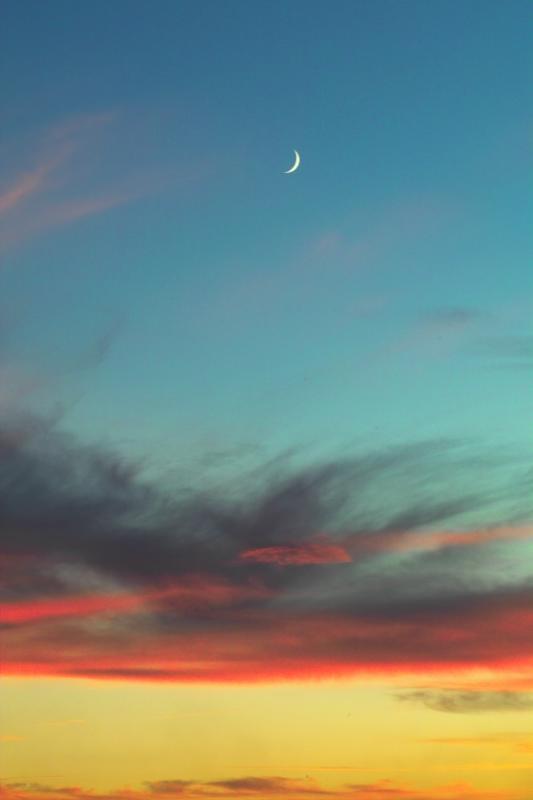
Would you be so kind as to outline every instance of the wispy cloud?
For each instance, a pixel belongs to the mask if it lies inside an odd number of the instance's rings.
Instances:
[[[91,150],[97,142],[99,135],[116,120],[117,116],[113,111],[108,113],[79,115],[49,128],[35,137],[33,163],[30,168],[14,169],[11,163],[8,177],[3,178],[0,187],[0,221],[5,214],[13,224],[13,212],[27,204],[34,198],[65,184],[69,177],[63,171],[75,157]]]
[[[516,334],[482,339],[476,344],[475,352],[486,359],[494,366],[516,369],[529,369],[533,368],[533,335],[523,334]]]
[[[399,336],[387,349],[387,355],[405,352],[427,358],[444,358],[459,354],[463,356],[477,357],[479,362],[496,367],[516,369],[527,369],[533,365],[533,336],[528,332],[515,332],[521,316],[517,313],[514,318],[508,307],[503,307],[496,312],[484,312],[477,309],[465,307],[451,307],[432,310],[421,315],[408,325],[403,335]],[[527,329],[522,321],[521,330]]]
[[[208,300],[206,311],[229,324],[236,322],[256,321],[258,314],[289,310],[293,315],[305,307],[307,315],[311,311],[307,301],[320,300],[324,303],[334,302],[342,320],[349,324],[356,317],[372,316],[382,310],[389,301],[389,296],[381,294],[362,294],[354,289],[353,278],[356,274],[363,275],[379,266],[384,269],[390,255],[405,247],[440,223],[443,212],[433,200],[407,197],[402,204],[397,204],[385,210],[363,229],[354,218],[341,221],[338,226],[319,232],[301,243],[278,264],[269,264],[267,268],[246,269],[238,279],[225,285],[224,289]]]
[[[448,357],[464,347],[469,342],[479,335],[490,322],[490,316],[475,309],[463,307],[451,307],[447,308],[436,309],[421,315],[412,323],[408,327],[407,331],[395,341],[388,349],[388,353],[414,352],[426,357],[439,358]]]
[[[503,691],[471,691],[441,690],[437,691],[424,689],[400,693],[396,696],[399,701],[420,704],[432,710],[450,713],[461,713],[499,712],[506,711],[512,712],[523,711],[531,711],[533,707],[533,692]]]
[[[21,167],[4,180],[5,188],[0,188],[0,250],[5,250],[52,229],[67,225],[87,217],[97,215],[140,199],[176,182],[190,182],[192,175],[174,165],[142,167],[130,164],[127,169],[117,167],[112,156],[122,130],[119,113],[112,112],[80,116],[60,123],[36,137],[34,164],[28,168],[24,163],[25,157],[20,155]],[[102,171],[102,164],[109,166]]]
[[[491,542],[509,542],[523,540],[533,540],[533,525],[499,526],[491,528],[460,531],[430,531],[388,530],[383,532],[361,533],[353,537],[349,537],[343,542],[343,546],[350,555],[350,560],[375,555],[391,553],[412,553],[418,551],[435,551],[479,545]]]
[[[66,178],[60,172],[79,151],[89,147],[94,140],[94,135],[111,123],[114,118],[113,114],[79,116],[66,123],[51,128],[39,137],[35,148],[37,152],[36,163],[31,169],[19,172],[14,178],[7,179],[5,188],[0,189],[0,219],[6,214],[12,223],[12,212],[33,198],[64,182]]]
[[[5,214],[13,209],[24,200],[40,191],[44,187],[46,178],[57,166],[59,161],[46,161],[40,164],[32,171],[18,176],[13,184],[3,189],[0,195],[0,215]]]
[[[495,734],[466,736],[426,738],[418,741],[430,745],[457,747],[463,748],[493,746],[499,748],[511,749],[517,752],[533,752],[533,735],[522,732],[505,732],[507,733]]]

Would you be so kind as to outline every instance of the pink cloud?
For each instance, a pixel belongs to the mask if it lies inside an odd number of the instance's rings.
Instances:
[[[0,194],[0,249],[6,249],[22,243],[48,230],[73,223],[84,218],[97,215],[140,199],[178,180],[189,183],[191,179],[203,178],[206,171],[205,164],[197,167],[192,175],[172,167],[158,170],[135,168],[127,174],[116,171],[111,151],[106,150],[109,136],[102,135],[119,119],[115,111],[101,114],[82,115],[59,124],[47,131],[35,148],[41,155],[32,169],[21,169]],[[100,162],[109,157],[111,166],[99,190],[95,191],[94,186],[84,185],[83,181],[92,180],[92,172],[86,167],[94,158],[97,153]]]
[[[464,547],[500,541],[517,541],[533,539],[533,526],[528,525],[520,526],[503,526],[477,530],[457,531],[375,531],[365,534],[358,533],[351,536],[346,536],[342,541],[344,546],[354,559],[376,555],[397,552],[436,551],[447,548]]]
[[[20,175],[11,186],[3,191],[0,195],[0,214],[4,214],[10,211],[14,208],[23,200],[39,191],[43,186],[46,177],[54,167],[54,163],[44,162],[36,167],[33,171]]]
[[[45,134],[37,148],[41,153],[36,165],[31,170],[21,172],[11,183],[8,187],[0,191],[0,216],[11,212],[25,200],[29,200],[40,193],[50,188],[50,177],[60,169],[73,155],[75,151],[91,143],[86,140],[97,131],[110,123],[116,116],[112,113],[95,115],[81,115],[54,127]]]

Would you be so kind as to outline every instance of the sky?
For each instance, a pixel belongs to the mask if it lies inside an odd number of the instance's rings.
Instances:
[[[530,800],[533,795],[533,585],[532,430],[533,306],[531,256],[531,4],[521,0],[405,1],[124,0],[85,2],[6,0],[1,13],[0,67],[3,107],[0,135],[0,498],[1,632],[0,795],[1,800],[175,800],[254,798],[258,800]],[[302,164],[288,175],[297,150]]]

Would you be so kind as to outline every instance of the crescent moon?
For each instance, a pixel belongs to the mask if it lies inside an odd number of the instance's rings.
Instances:
[[[298,151],[294,150],[295,158],[294,164],[291,168],[284,172],[284,174],[289,174],[294,172],[298,169],[301,160]]]

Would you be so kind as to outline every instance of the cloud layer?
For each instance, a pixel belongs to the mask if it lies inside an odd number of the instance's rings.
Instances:
[[[115,679],[196,681],[241,681],[430,672],[479,667],[527,669],[532,663],[533,582],[524,557],[533,535],[521,466],[495,462],[454,443],[433,442],[408,445],[302,467],[280,462],[228,480],[223,490],[163,491],[120,455],[81,444],[40,420],[10,419],[0,429],[0,523],[4,610],[2,615],[3,671],[10,674],[42,674]]]
[[[373,783],[346,784],[338,788],[326,788],[311,779],[292,779],[280,777],[247,776],[231,779],[205,782],[175,779],[158,781],[146,783],[144,790],[122,789],[102,794],[78,787],[54,787],[40,784],[14,783],[0,785],[0,797],[4,800],[83,800],[156,800],[163,798],[185,800],[194,800],[198,798],[220,798],[224,800],[238,798],[285,798],[289,800],[307,800],[311,798],[331,798],[335,800],[421,800],[524,800],[524,794],[513,791],[493,791],[479,790],[468,783],[436,786],[426,790],[409,785],[397,783],[386,779]]]

